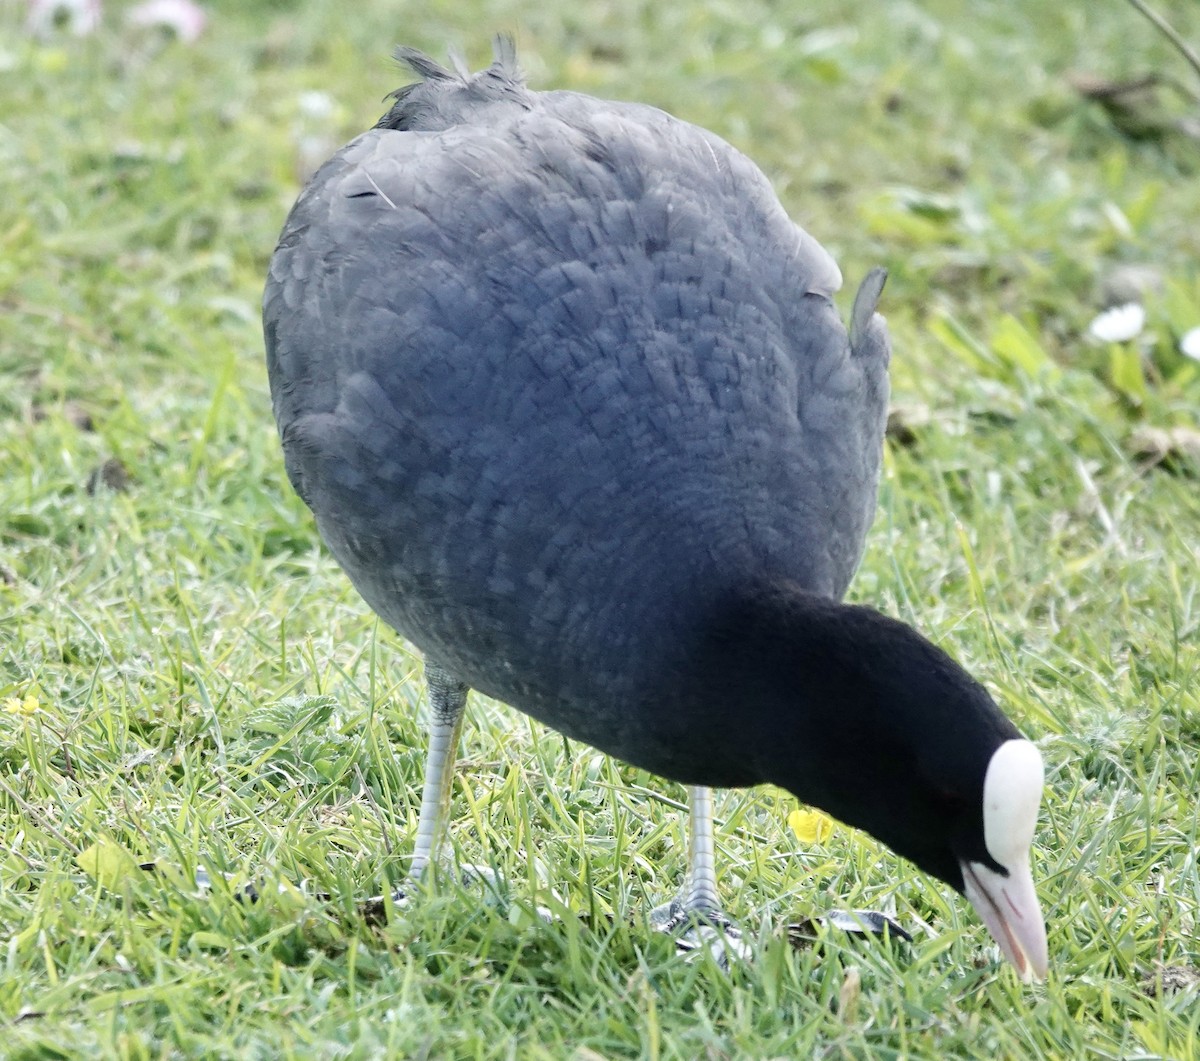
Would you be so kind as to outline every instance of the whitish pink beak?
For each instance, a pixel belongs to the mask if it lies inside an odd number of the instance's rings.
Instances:
[[[1030,853],[1043,786],[1043,763],[1037,747],[1027,740],[1008,740],[994,752],[985,777],[983,816],[985,845],[989,854],[1007,875],[974,861],[961,862],[966,896],[1023,980],[1044,979],[1048,970],[1048,952],[1045,926],[1030,870]]]
[[[962,863],[966,896],[1000,947],[1005,957],[1011,962],[1025,982],[1044,979],[1048,971],[1048,948],[1043,916],[1034,888],[1032,875],[1027,860],[1022,866],[1014,867],[1006,877],[978,863]]]

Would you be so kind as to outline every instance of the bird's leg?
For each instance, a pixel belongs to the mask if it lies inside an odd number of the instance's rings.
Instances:
[[[689,869],[686,885],[681,897],[684,911],[689,913],[720,914],[716,880],[713,808],[713,794],[711,788],[700,786],[689,786]]]
[[[418,882],[432,860],[437,857],[445,835],[450,793],[453,777],[453,766],[465,711],[468,686],[452,677],[436,664],[426,661],[425,670],[431,713],[430,735],[415,845],[409,873],[409,882]]]
[[[408,875],[404,883],[392,896],[393,903],[403,903],[418,889],[431,864],[439,860],[446,833],[454,762],[459,742],[469,687],[432,661],[426,660],[425,671],[431,715],[429,740],[421,804],[413,853]],[[494,870],[487,866],[459,864],[454,869],[454,875],[460,885],[482,887],[487,903],[502,898],[502,887]],[[382,901],[368,900],[372,907],[384,907]],[[549,921],[548,912],[543,917]]]
[[[658,930],[677,933],[677,943],[681,951],[693,951],[706,945],[721,966],[727,966],[730,953],[745,958],[749,949],[742,943],[738,929],[721,909],[717,893],[712,790],[704,786],[689,786],[689,829],[688,850],[689,868],[686,883],[679,896],[671,902],[652,911],[651,920]]]

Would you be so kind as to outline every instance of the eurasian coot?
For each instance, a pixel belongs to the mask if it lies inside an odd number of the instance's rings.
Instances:
[[[319,169],[289,215],[270,266],[263,316],[273,401],[291,482],[313,512],[324,540],[372,609],[424,653],[434,721],[412,873],[418,876],[437,851],[467,688],[476,688],[610,754],[692,787],[691,868],[680,911],[718,916],[709,787],[774,783],[872,835],[969,898],[1009,958],[1026,978],[1047,970],[1046,936],[1028,861],[1043,781],[1041,758],[972,678],[914,630],[871,609],[839,603],[859,560],[875,507],[887,394],[888,330],[875,311],[885,274],[874,270],[858,290],[847,335],[831,300],[842,279],[826,250],[787,217],[762,172],[717,136],[649,107],[525,88],[507,41],[487,71],[448,70],[412,49],[397,53],[422,79],[398,92],[388,114]]]

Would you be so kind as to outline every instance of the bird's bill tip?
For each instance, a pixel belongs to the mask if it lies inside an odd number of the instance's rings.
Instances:
[[[1025,983],[1044,979],[1048,972],[1048,947],[1044,920],[1028,864],[1013,866],[1005,876],[977,862],[962,862],[966,896],[1000,947],[1006,959],[1013,965]]]

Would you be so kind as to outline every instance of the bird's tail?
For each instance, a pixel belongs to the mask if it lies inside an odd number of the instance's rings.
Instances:
[[[451,51],[453,69],[447,68],[416,48],[400,45],[394,52],[394,58],[414,72],[422,80],[393,91],[385,98],[395,101],[376,127],[400,130],[437,130],[458,124],[472,106],[518,96],[525,92],[524,79],[519,69],[513,37],[498,34],[493,41],[493,64],[484,70],[472,75],[461,52]]]
[[[881,318],[876,322],[876,309],[887,278],[887,270],[881,267],[875,267],[867,275],[862,282],[856,294],[852,309],[849,329],[851,349],[857,357],[878,345],[878,337],[875,333],[881,328],[887,329]],[[883,336],[886,342],[886,329]]]

